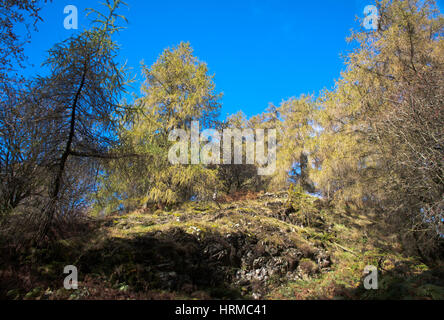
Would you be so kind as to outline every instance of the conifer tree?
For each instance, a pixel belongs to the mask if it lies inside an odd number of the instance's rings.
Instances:
[[[375,208],[387,217],[395,229],[407,243],[412,243],[414,250],[425,258],[442,242],[443,178],[442,160],[443,154],[443,102],[444,56],[442,35],[444,19],[437,9],[434,1],[383,0],[377,2],[380,15],[378,30],[373,32],[365,31],[354,33],[350,39],[358,41],[359,47],[349,55],[346,62],[347,68],[333,91],[326,91],[320,101],[322,107],[317,117],[323,131],[318,140],[317,153],[322,169],[317,172],[315,180],[323,192],[339,202],[349,201]]]
[[[124,18],[117,13],[118,8],[123,2],[119,0],[107,0],[105,4],[109,12],[105,14],[91,9],[91,13],[96,15],[91,28],[56,45],[49,51],[49,56],[45,63],[50,69],[49,76],[37,78],[27,103],[39,106],[44,112],[38,120],[44,129],[50,123],[51,129],[48,133],[40,132],[50,142],[52,158],[51,169],[52,176],[48,181],[48,201],[44,209],[44,217],[40,234],[44,236],[48,233],[54,217],[65,216],[73,208],[79,209],[81,203],[92,186],[97,166],[95,159],[114,157],[109,152],[111,147],[117,143],[115,136],[119,116],[125,111],[119,100],[126,86],[125,70],[116,60],[118,52],[118,46],[112,39],[113,34],[122,28],[115,23],[118,18]]]
[[[98,198],[112,199],[113,207],[107,210],[114,210],[116,204],[124,206],[127,210],[151,204],[165,205],[178,203],[197,197],[209,199],[218,185],[216,171],[202,164],[171,164],[168,158],[169,151],[174,142],[169,140],[170,132],[174,129],[183,129],[190,133],[192,121],[199,121],[200,129],[216,126],[216,119],[220,106],[219,100],[222,94],[216,93],[212,75],[209,75],[207,65],[196,58],[189,43],[180,43],[177,47],[166,49],[151,67],[142,66],[146,80],[142,88],[144,96],[136,102],[140,112],[129,127],[122,128],[120,135],[134,152],[142,156],[135,159],[126,159],[124,163],[118,160],[110,164],[107,175],[108,179],[104,180]]]

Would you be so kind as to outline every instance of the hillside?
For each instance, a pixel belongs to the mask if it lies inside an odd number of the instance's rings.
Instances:
[[[310,215],[305,214],[289,201],[287,193],[271,194],[254,194],[250,193],[212,203],[190,202],[171,210],[139,210],[129,214],[91,219],[76,228],[84,230],[80,236],[60,240],[49,247],[24,251],[17,257],[3,247],[2,256],[6,258],[0,269],[0,297],[14,299],[253,299],[444,299],[443,264],[427,267],[414,257],[405,257],[395,238],[382,234],[375,215],[354,208],[336,209],[313,197]],[[364,290],[362,282],[365,265],[379,266],[379,290]],[[63,289],[64,265],[75,265],[79,272],[79,290],[70,291]]]

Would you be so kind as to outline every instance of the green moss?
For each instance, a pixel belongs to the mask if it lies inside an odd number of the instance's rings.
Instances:
[[[221,210],[212,203],[187,203],[172,210],[157,210],[153,213],[147,213],[142,210],[122,216],[105,218],[99,224],[108,226],[86,237],[75,239],[65,239],[56,243],[50,248],[35,249],[27,254],[26,263],[37,266],[35,270],[41,279],[53,279],[58,276],[64,265],[80,261],[89,267],[88,276],[99,278],[119,294],[129,295],[134,290],[144,291],[145,286],[156,288],[165,282],[159,276],[159,270],[150,269],[153,261],[163,257],[177,269],[184,265],[181,259],[190,250],[186,244],[178,243],[168,247],[168,234],[181,230],[202,241],[211,237],[224,237],[228,234],[239,234],[263,244],[295,248],[302,253],[303,258],[297,264],[304,275],[304,280],[290,282],[279,276],[269,279],[263,289],[268,292],[267,299],[332,299],[355,298],[362,299],[403,298],[407,297],[433,299],[443,297],[443,287],[433,274],[435,268],[421,263],[414,257],[405,257],[390,248],[395,240],[382,234],[372,227],[376,222],[370,217],[363,214],[348,212],[347,215],[335,213],[335,208],[317,208],[316,200],[308,197],[314,217],[311,221],[316,222],[315,218],[321,217],[324,222],[300,225],[292,220],[283,221],[273,210],[265,205],[270,200],[245,200],[223,205]],[[227,282],[227,286],[219,286],[215,289],[199,287],[187,293],[167,292],[161,291],[159,295],[168,293],[183,299],[210,298],[245,298],[252,292],[249,286],[232,288]],[[365,265],[382,265],[380,290],[369,292],[362,288],[362,276]],[[329,253],[332,263],[327,270],[320,272],[314,257],[320,249]],[[22,292],[9,287],[8,297],[26,296],[26,299],[37,299],[45,293],[41,290]],[[80,299],[87,297],[89,293],[83,289],[75,293],[53,289],[53,295],[61,298]],[[145,234],[151,239],[162,242],[164,246],[160,249],[149,245],[137,245],[139,239],[144,239]],[[304,209],[299,207],[295,215],[299,215],[301,220],[305,219]],[[233,275],[237,269],[230,270]]]

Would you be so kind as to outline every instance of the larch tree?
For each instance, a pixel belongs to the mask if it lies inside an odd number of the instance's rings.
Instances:
[[[259,188],[265,188],[263,178],[258,175],[257,163],[254,163],[254,150],[250,147],[254,145],[255,127],[247,118],[243,111],[238,112],[229,116],[220,124],[219,131],[224,133],[222,141],[222,145],[224,149],[231,150],[230,155],[226,160],[222,151],[221,156],[220,165],[217,165],[218,176],[223,188],[222,192],[229,193],[233,193],[239,191],[258,191]]]
[[[207,65],[196,58],[189,43],[181,43],[176,47],[165,50],[151,67],[143,66],[143,70],[146,80],[142,88],[143,96],[136,103],[140,112],[133,120],[131,125],[121,128],[120,135],[133,151],[141,156],[136,159],[122,161],[116,160],[109,166],[107,175],[98,194],[98,199],[108,199],[113,205],[106,210],[115,210],[117,205],[128,210],[156,203],[161,206],[176,204],[194,197],[209,198],[217,187],[217,171],[201,163],[193,164],[171,164],[168,155],[175,141],[170,141],[170,133],[175,129],[182,129],[188,132],[186,139],[190,139],[190,132],[193,121],[198,121],[201,129],[215,127],[220,105],[219,101],[221,94],[216,93],[213,76],[209,74]],[[190,154],[186,154],[187,163],[190,163]],[[97,200],[103,204],[108,201]]]
[[[442,36],[444,21],[433,1],[419,1],[386,0],[377,2],[380,14],[378,30],[373,32],[365,31],[354,33],[351,38],[357,41],[359,47],[349,55],[346,62],[347,68],[333,91],[326,91],[320,101],[321,108],[318,118],[323,130],[318,140],[317,156],[320,160],[322,169],[317,174],[316,181],[323,191],[338,201],[349,201],[375,208],[391,221],[395,231],[405,240],[405,244],[413,244],[413,249],[425,259],[434,253],[442,242],[443,228],[443,195],[444,191],[442,161],[443,157],[443,94],[444,56]]]
[[[46,133],[41,132],[50,143],[54,157],[51,164],[52,177],[48,185],[48,201],[44,209],[44,217],[40,234],[43,236],[47,234],[55,217],[66,216],[70,210],[79,210],[80,204],[92,189],[97,168],[97,159],[107,159],[117,156],[110,153],[110,148],[117,144],[116,133],[119,117],[126,112],[120,100],[126,84],[125,68],[117,63],[118,45],[112,38],[113,34],[122,28],[115,23],[118,18],[124,18],[117,13],[121,0],[108,0],[105,4],[109,12],[105,14],[92,10],[96,17],[91,28],[56,45],[49,51],[49,57],[45,63],[50,69],[50,75],[36,79],[28,102],[44,107],[45,114],[39,118],[43,128],[50,123],[52,129]]]
[[[277,174],[286,176],[287,180],[299,184],[305,191],[314,192],[314,186],[309,177],[311,169],[311,150],[313,147],[313,142],[315,135],[315,123],[313,120],[315,109],[315,104],[312,96],[302,96],[297,99],[293,98],[283,102],[277,110],[280,120],[281,145],[278,160],[278,167],[281,172]]]

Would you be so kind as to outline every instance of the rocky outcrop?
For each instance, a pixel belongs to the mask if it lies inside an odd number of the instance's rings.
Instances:
[[[271,287],[283,282],[296,280],[314,276],[329,269],[331,262],[329,254],[322,246],[304,243],[303,238],[296,229],[301,227],[291,218],[295,211],[288,208],[286,194],[278,195],[269,193],[260,196],[256,202],[248,203],[237,203],[226,206],[224,210],[212,212],[195,212],[188,214],[164,215],[154,220],[150,215],[123,219],[114,226],[126,231],[134,228],[134,223],[141,227],[167,225],[171,220],[176,226],[162,228],[156,231],[143,233],[134,237],[109,239],[104,248],[87,252],[81,259],[82,268],[92,273],[101,273],[119,283],[125,283],[136,289],[144,288],[183,292],[191,295],[199,291],[212,292],[210,296],[216,298],[228,298],[224,294],[230,293],[229,298],[243,297],[263,298]],[[205,225],[211,224],[211,228],[200,228],[198,224]],[[101,256],[99,252],[113,252],[107,256]],[[295,241],[290,235],[294,235],[300,241]],[[279,220],[288,223],[281,226]]]

